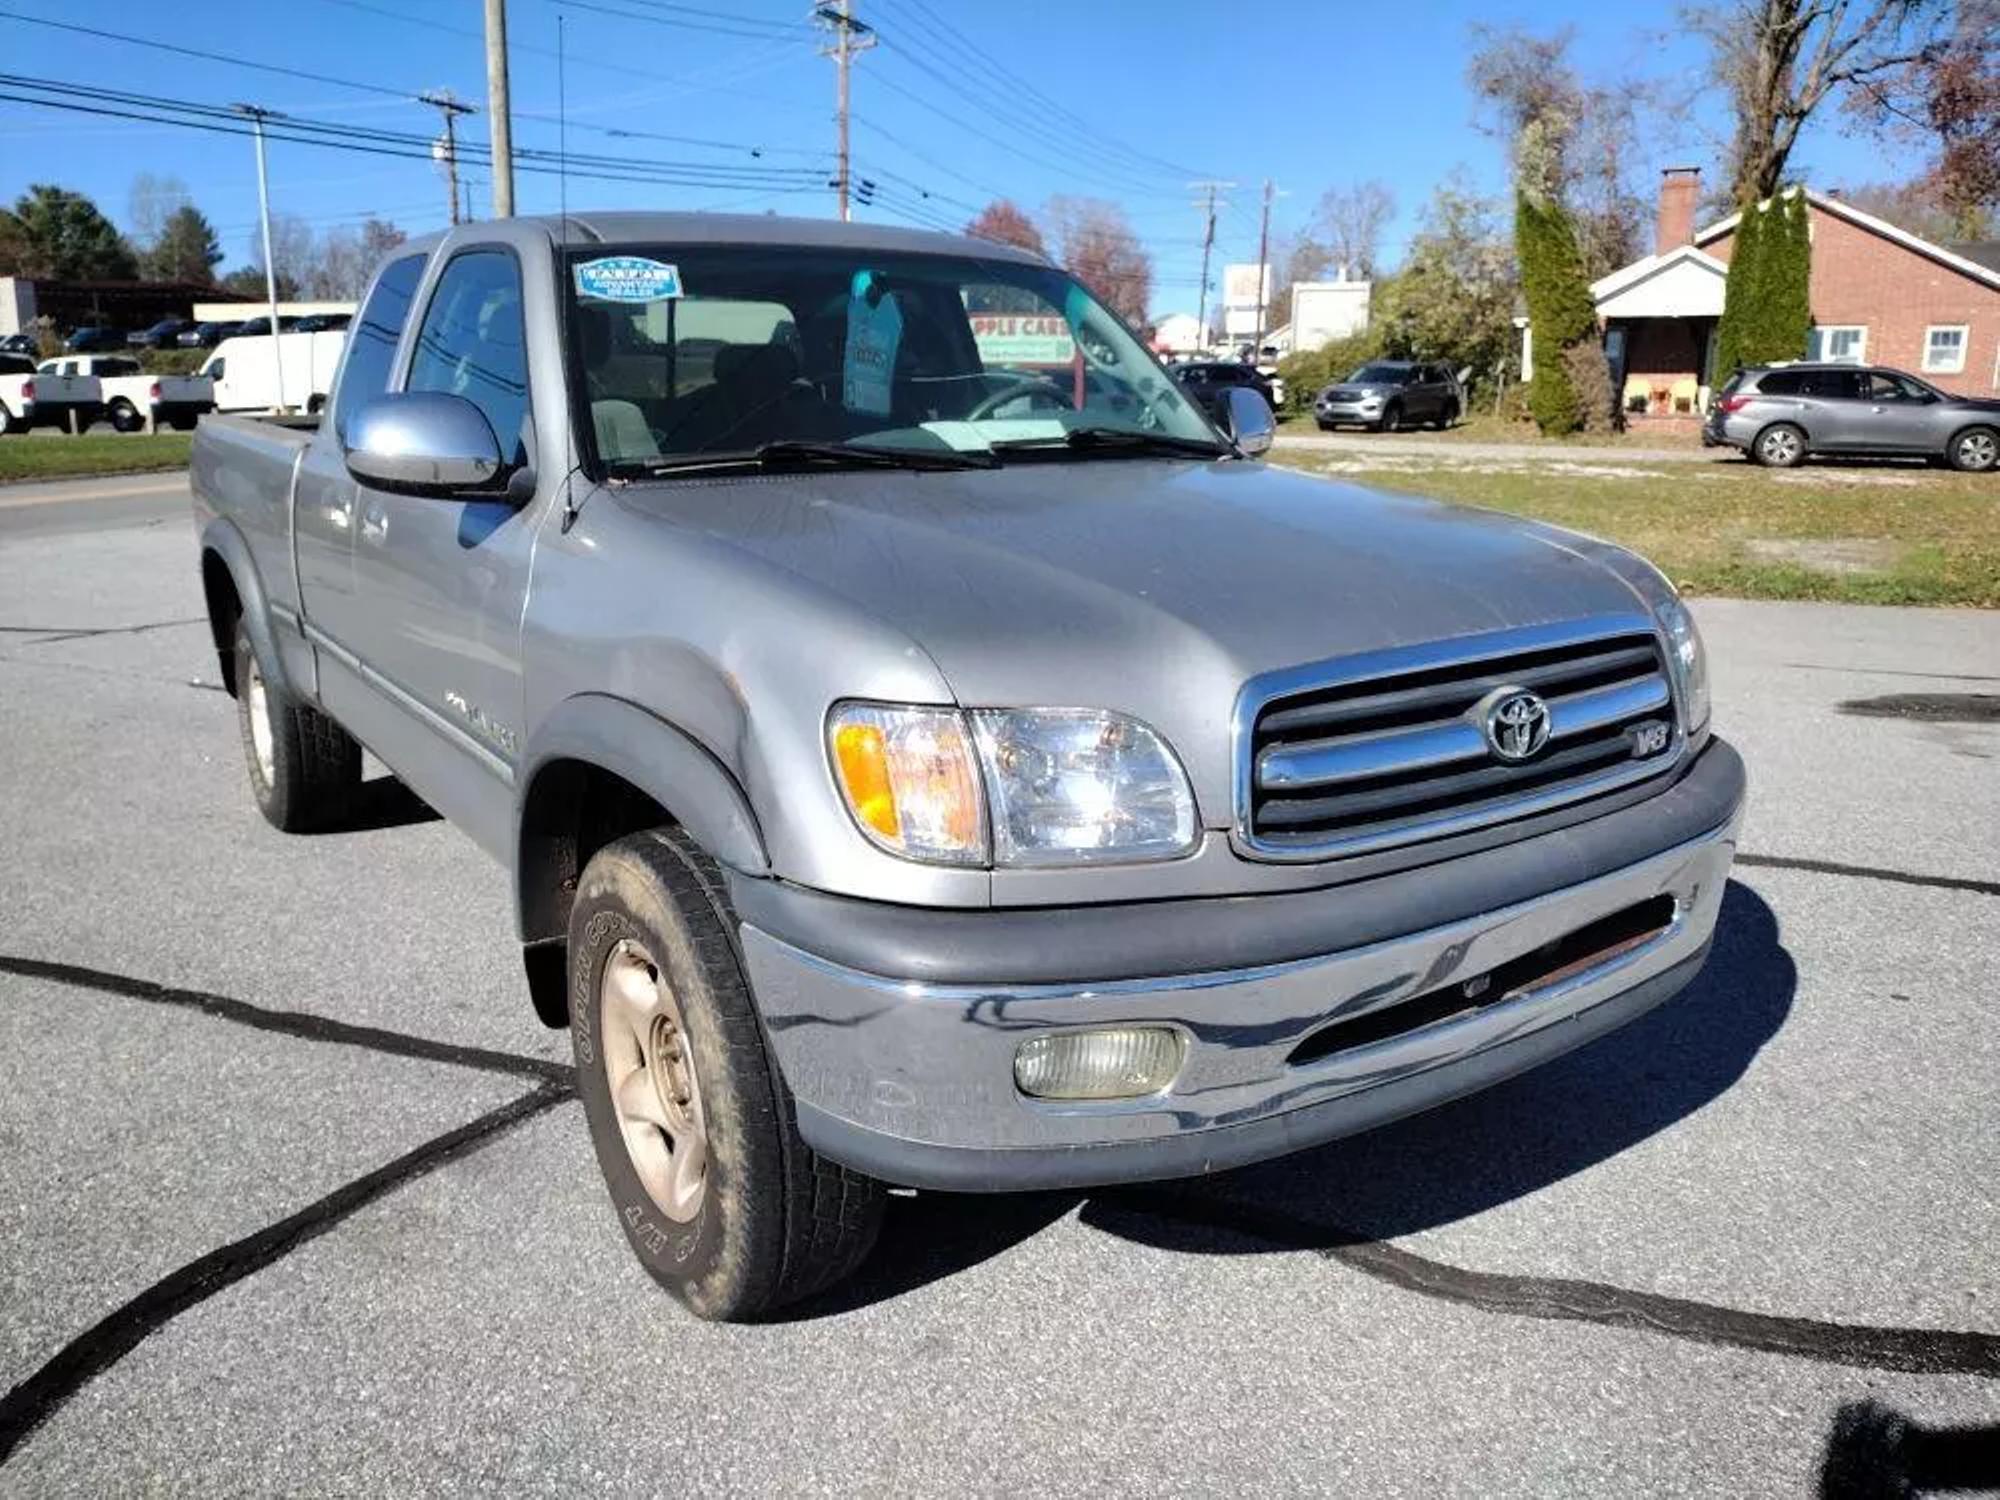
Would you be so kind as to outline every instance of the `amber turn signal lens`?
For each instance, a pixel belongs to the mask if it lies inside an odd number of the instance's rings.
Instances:
[[[838,726],[834,738],[835,755],[846,797],[857,818],[889,841],[899,840],[901,831],[889,774],[886,745],[882,730],[873,724],[849,723]]]

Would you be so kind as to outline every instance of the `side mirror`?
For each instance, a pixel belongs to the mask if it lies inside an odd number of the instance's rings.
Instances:
[[[347,469],[355,479],[370,486],[411,495],[446,498],[473,492],[500,492],[506,485],[510,470],[486,416],[469,400],[443,392],[405,392],[385,395],[366,402],[350,418],[341,439]]]
[[[1257,390],[1247,386],[1232,386],[1227,391],[1224,406],[1225,426],[1239,449],[1248,456],[1262,455],[1271,448],[1275,430],[1275,420],[1271,407]]]

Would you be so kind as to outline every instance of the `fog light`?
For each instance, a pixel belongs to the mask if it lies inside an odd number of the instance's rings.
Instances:
[[[1185,1041],[1179,1031],[1157,1027],[1129,1027],[1047,1034],[1027,1041],[1018,1049],[1014,1071],[1019,1089],[1030,1096],[1054,1099],[1111,1099],[1136,1097],[1158,1092],[1171,1084],[1185,1056]]]

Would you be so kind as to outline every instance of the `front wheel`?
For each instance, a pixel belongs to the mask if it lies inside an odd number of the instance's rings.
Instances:
[[[1393,433],[1400,430],[1402,417],[1400,405],[1392,404],[1385,408],[1377,424],[1377,431]]]
[[[768,1052],[737,944],[737,923],[717,866],[681,829],[668,827],[627,836],[597,852],[579,880],[568,931],[569,995],[577,1084],[597,1159],[626,1238],[645,1270],[697,1315],[708,1320],[744,1321],[832,1284],[853,1270],[872,1247],[882,1215],[883,1185],[814,1154],[798,1134],[791,1096]]]
[[[234,681],[240,729],[254,801],[267,821],[284,832],[303,832],[333,825],[347,808],[361,778],[360,745],[332,719],[295,699],[275,680],[239,616],[236,626]]]
[[[1795,467],[1803,461],[1806,453],[1806,445],[1803,432],[1795,426],[1780,423],[1768,428],[1759,435],[1752,447],[1752,454],[1756,461],[1764,466],[1782,468]]]
[[[1994,469],[2000,462],[2000,433],[1991,428],[1975,427],[1957,434],[1947,449],[1948,460],[1953,468],[1967,472],[1986,472]]]

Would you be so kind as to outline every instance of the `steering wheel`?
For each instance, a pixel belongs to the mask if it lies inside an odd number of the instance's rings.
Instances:
[[[998,408],[1026,395],[1032,408],[1040,397],[1043,404],[1067,411],[1071,404],[1069,394],[1051,380],[1037,376],[1020,377],[977,402],[964,420],[975,421],[991,417]]]

